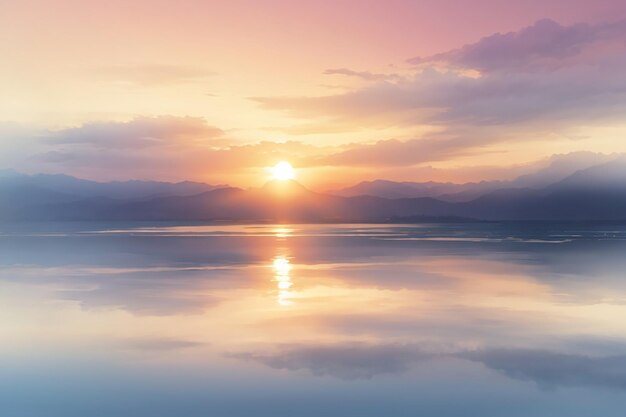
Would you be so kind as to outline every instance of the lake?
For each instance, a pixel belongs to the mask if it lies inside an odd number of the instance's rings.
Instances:
[[[109,417],[304,416],[538,416],[623,416],[626,409],[626,226],[607,224],[490,223],[402,225],[217,225],[42,223],[0,225],[0,415],[8,417]]]

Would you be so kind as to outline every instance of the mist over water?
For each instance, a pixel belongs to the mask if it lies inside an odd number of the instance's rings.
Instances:
[[[487,223],[403,225],[235,225],[96,223],[13,224],[0,226],[0,414],[12,417],[110,417],[124,415],[140,417],[265,416],[622,416],[626,405],[626,225],[614,224]]]

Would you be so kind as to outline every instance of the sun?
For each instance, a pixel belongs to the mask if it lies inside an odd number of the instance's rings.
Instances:
[[[294,169],[290,163],[286,161],[281,161],[271,168],[272,178],[276,180],[284,181],[291,180],[295,178],[295,173]]]

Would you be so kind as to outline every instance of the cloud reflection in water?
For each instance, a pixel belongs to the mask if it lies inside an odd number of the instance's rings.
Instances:
[[[137,416],[205,416],[210,409],[217,415],[241,416],[346,415],[370,416],[415,414],[417,409],[423,416],[471,415],[524,417],[552,415],[621,417],[626,406],[626,352],[625,298],[626,241],[598,239],[598,228],[583,231],[560,230],[548,233],[575,235],[570,243],[544,244],[546,232],[523,226],[480,224],[404,226],[380,225],[262,225],[161,227],[53,236],[30,235],[0,236],[0,300],[3,368],[12,367],[0,380],[0,399],[15,399],[11,416],[83,417],[88,411],[73,412],[65,399],[74,394],[108,415],[125,415],[114,409],[122,388],[135,403]],[[92,385],[86,390],[84,364],[100,360],[103,369],[128,369],[128,374],[115,374],[109,392],[102,372],[91,371]],[[59,365],[52,381],[47,363],[37,376],[28,373],[37,359]],[[382,234],[422,237],[459,237],[463,239],[380,240]],[[462,397],[463,410],[448,408],[450,393]],[[78,383],[66,389],[56,382],[74,374]],[[42,399],[49,392],[59,402],[52,407]],[[146,406],[157,399],[163,402],[156,411]],[[511,413],[522,402],[533,408]],[[195,400],[196,412],[186,412]]]

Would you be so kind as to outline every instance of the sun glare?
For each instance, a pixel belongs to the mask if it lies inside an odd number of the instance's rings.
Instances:
[[[295,178],[295,173],[293,168],[290,163],[285,161],[281,161],[274,166],[271,170],[273,179],[282,181],[291,180]]]

